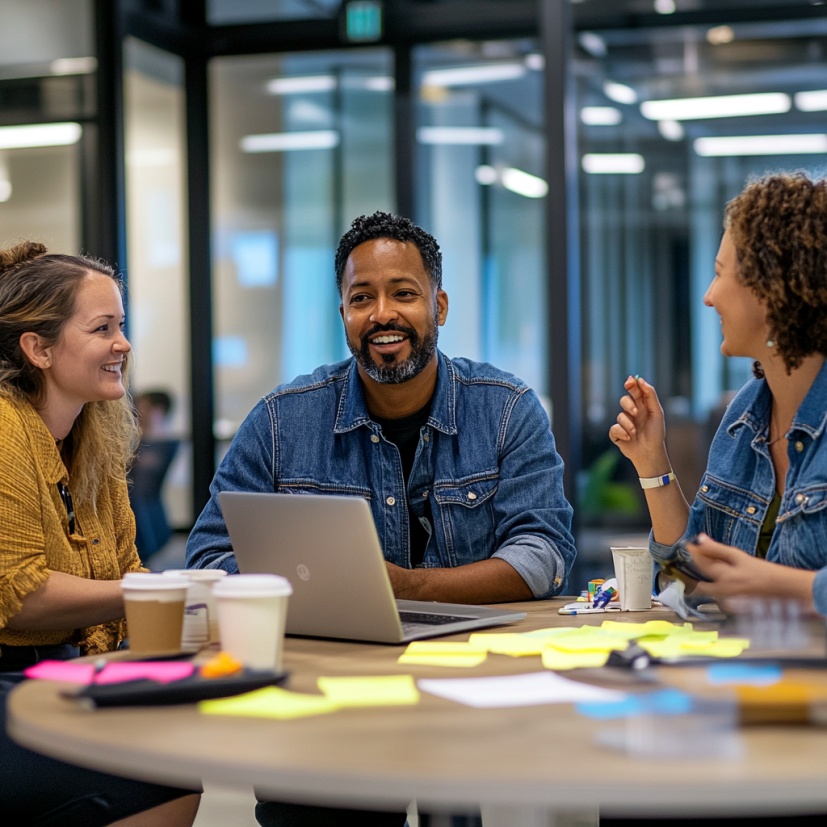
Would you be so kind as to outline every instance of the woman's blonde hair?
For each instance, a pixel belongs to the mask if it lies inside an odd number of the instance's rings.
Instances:
[[[0,396],[28,399],[36,409],[44,404],[46,387],[43,372],[28,360],[19,344],[22,334],[29,332],[37,333],[46,346],[53,346],[59,342],[68,319],[75,313],[77,296],[82,282],[91,273],[99,273],[112,279],[123,294],[122,280],[107,263],[90,257],[48,254],[45,245],[33,242],[24,242],[11,248],[0,250]],[[138,430],[128,391],[121,399],[85,403],[65,442],[70,456],[71,487],[74,500],[95,503],[97,492],[103,480],[124,478],[138,444]],[[125,353],[123,369],[123,385],[128,389],[129,357]]]

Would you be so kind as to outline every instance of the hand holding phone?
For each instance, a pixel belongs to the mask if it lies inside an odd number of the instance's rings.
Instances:
[[[678,547],[678,556],[671,560],[659,562],[661,569],[668,577],[676,577],[680,579],[687,577],[700,582],[713,582],[711,578],[702,573],[688,551],[682,545]]]

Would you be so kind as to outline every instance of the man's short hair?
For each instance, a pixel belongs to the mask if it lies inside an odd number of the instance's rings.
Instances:
[[[431,235],[406,218],[378,211],[369,216],[363,215],[352,221],[351,228],[341,237],[335,257],[335,265],[337,288],[341,297],[343,273],[348,258],[354,248],[367,241],[380,238],[385,238],[403,242],[411,242],[417,247],[426,270],[435,289],[442,289],[442,257],[439,246]]]

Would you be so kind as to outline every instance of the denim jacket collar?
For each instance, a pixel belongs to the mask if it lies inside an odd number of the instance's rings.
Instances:
[[[428,422],[429,425],[447,434],[457,434],[456,405],[455,372],[450,360],[437,350],[438,364],[437,380]],[[345,433],[373,421],[367,409],[362,384],[355,359],[351,359],[347,371],[343,376],[344,386],[334,427],[334,433]]]
[[[825,360],[804,400],[796,412],[790,431],[801,430],[814,439],[820,437],[827,426],[827,360]],[[749,426],[757,436],[767,429],[770,418],[771,395],[765,379],[755,380],[750,400],[742,415],[728,427],[727,432],[733,437],[740,427]]]

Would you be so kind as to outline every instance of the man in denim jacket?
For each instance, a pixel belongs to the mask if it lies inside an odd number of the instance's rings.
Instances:
[[[451,360],[437,349],[438,328],[446,321],[449,299],[441,287],[441,254],[434,238],[406,219],[382,213],[357,218],[341,240],[336,255],[336,274],[347,341],[353,357],[276,388],[259,402],[241,426],[211,485],[211,499],[196,522],[187,545],[187,567],[238,570],[216,495],[223,490],[351,495],[368,499],[396,597],[484,604],[554,596],[563,591],[576,553],[570,529],[572,510],[563,492],[563,468],[546,415],[535,393],[514,375],[462,358]]]

